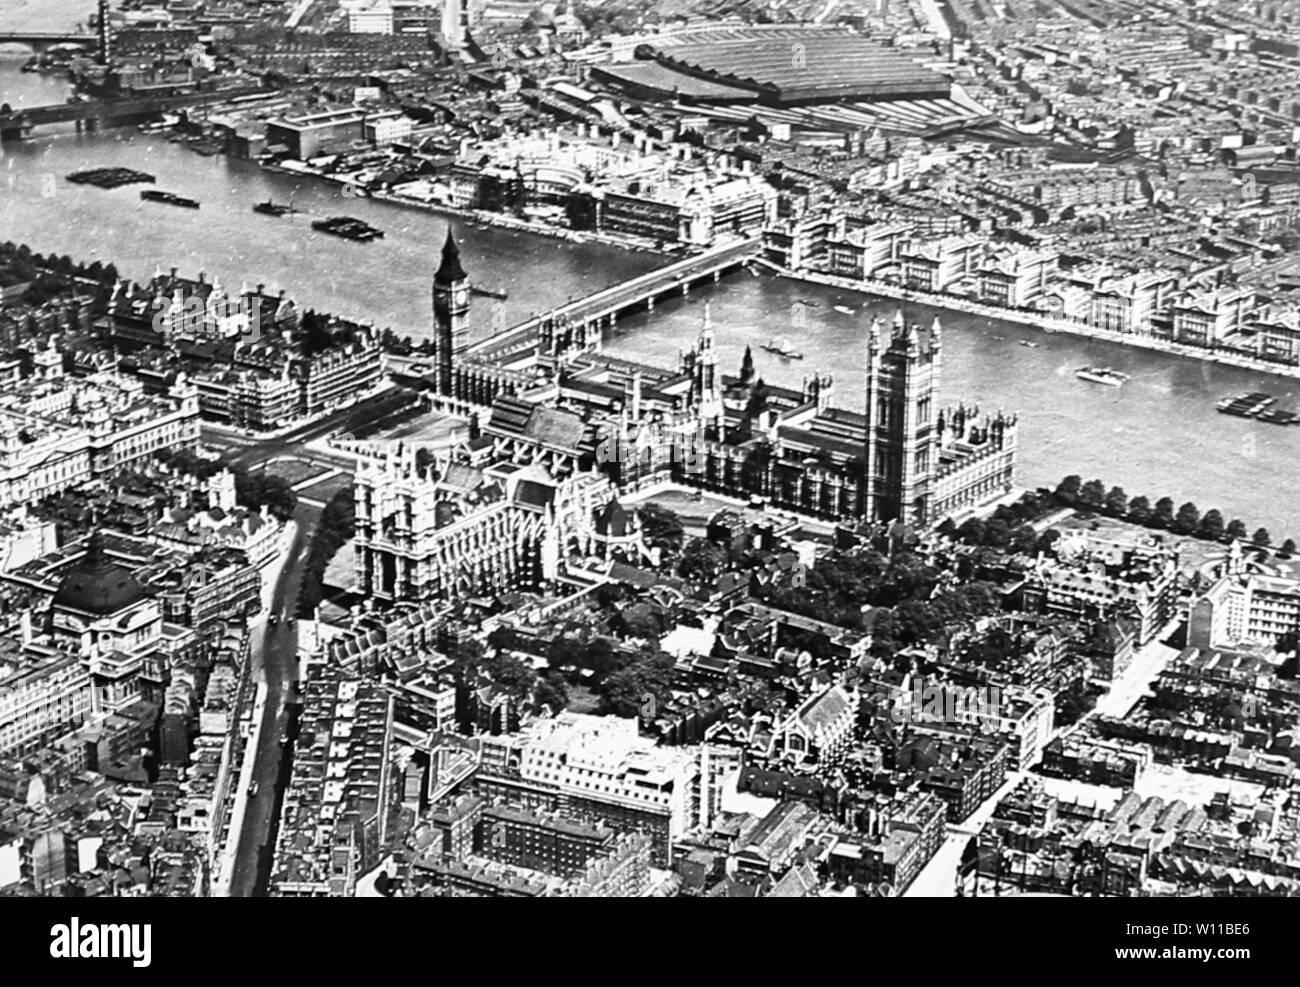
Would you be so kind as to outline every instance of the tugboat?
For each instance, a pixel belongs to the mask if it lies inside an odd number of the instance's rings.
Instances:
[[[313,229],[343,238],[367,242],[384,236],[383,231],[373,227],[359,219],[343,216],[338,216],[312,222]]]
[[[297,211],[291,204],[277,204],[273,200],[269,199],[264,202],[260,202],[253,207],[253,211],[263,214],[280,217]]]
[[[1129,375],[1107,367],[1083,367],[1075,371],[1076,377],[1083,380],[1117,387],[1121,386],[1130,379]]]
[[[158,202],[187,208],[196,209],[200,208],[200,203],[195,200],[179,196],[173,193],[159,190],[148,189],[141,191],[140,195],[143,200]]]
[[[783,338],[778,342],[770,341],[762,346],[764,350],[785,359],[792,359],[801,360],[805,357],[802,353],[793,349],[788,339]]]

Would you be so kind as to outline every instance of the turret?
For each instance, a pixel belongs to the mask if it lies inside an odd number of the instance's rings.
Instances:
[[[755,378],[755,366],[751,348],[747,344],[742,360],[740,372],[740,382],[747,387],[752,384]]]
[[[696,403],[696,411],[704,427],[713,429],[720,433],[724,422],[724,410],[721,392],[721,378],[717,371],[717,356],[715,348],[710,306],[706,303],[704,309],[703,320],[693,368],[694,377],[693,388],[693,397]]]

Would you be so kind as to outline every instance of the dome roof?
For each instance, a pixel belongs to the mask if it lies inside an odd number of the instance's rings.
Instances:
[[[64,609],[103,615],[116,613],[144,599],[146,594],[134,576],[124,567],[108,559],[104,552],[102,535],[97,529],[91,536],[86,554],[77,565],[65,574],[53,598],[52,605]]]

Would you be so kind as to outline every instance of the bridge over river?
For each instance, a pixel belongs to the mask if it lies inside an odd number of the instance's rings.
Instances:
[[[506,362],[518,355],[535,352],[539,341],[561,333],[569,337],[585,338],[589,330],[597,332],[627,311],[643,306],[653,310],[656,300],[670,294],[688,294],[691,286],[707,280],[717,281],[723,274],[740,268],[759,257],[760,241],[756,238],[732,241],[568,303],[473,344],[469,350],[476,358],[496,362]]]
[[[253,86],[226,89],[189,92],[163,96],[129,97],[122,99],[95,99],[23,108],[12,108],[9,113],[0,114],[0,141],[24,139],[38,126],[74,122],[92,129],[135,124],[153,119],[168,111],[255,95],[273,93],[271,89]]]
[[[77,44],[92,47],[97,44],[97,35],[85,33],[18,32],[0,32],[0,45],[22,45],[37,50],[61,44]]]

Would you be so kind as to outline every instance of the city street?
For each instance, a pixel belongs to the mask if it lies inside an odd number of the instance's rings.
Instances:
[[[256,726],[256,750],[249,752],[254,759],[251,777],[258,785],[258,796],[247,800],[242,829],[236,839],[235,860],[230,894],[233,898],[264,894],[270,862],[269,840],[273,832],[273,813],[286,778],[281,776],[282,750],[279,741],[288,721],[284,707],[290,684],[297,673],[297,637],[294,607],[312,533],[319,516],[319,509],[300,504],[294,516],[296,526],[270,599],[271,607],[265,623],[260,621],[254,631],[254,677],[267,685],[267,696],[261,723]],[[277,626],[271,626],[270,616],[277,617]]]
[[[335,432],[359,432],[375,424],[376,407],[392,399],[391,389],[385,389],[360,401],[293,428],[281,434],[266,436],[245,433],[239,429],[205,423],[202,428],[202,441],[204,445],[217,451],[231,464],[256,469],[267,462],[288,457],[319,463],[323,469],[339,467],[350,469],[355,465],[355,457],[316,446],[309,447],[308,443]]]

